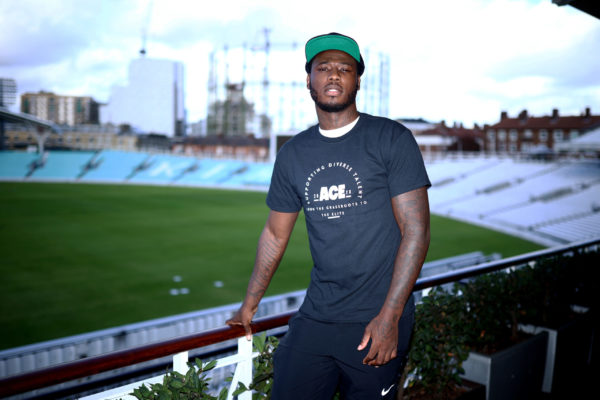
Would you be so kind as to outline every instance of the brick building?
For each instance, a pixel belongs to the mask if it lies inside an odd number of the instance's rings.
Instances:
[[[472,128],[465,128],[462,123],[456,123],[451,126],[446,125],[444,120],[439,123],[435,124],[429,128],[415,133],[416,139],[423,152],[432,151],[445,152],[449,151],[454,152],[478,152],[483,150],[483,138],[484,134],[481,128],[477,124]]]
[[[523,110],[517,117],[511,118],[504,110],[501,114],[500,121],[493,125],[484,127],[484,150],[490,152],[513,153],[521,152],[532,153],[543,151],[554,151],[557,144],[574,139],[586,132],[600,126],[600,115],[592,115],[590,108],[586,108],[584,113],[578,116],[560,116],[558,109],[553,109],[552,114],[547,116],[535,117],[528,114],[527,110]]]

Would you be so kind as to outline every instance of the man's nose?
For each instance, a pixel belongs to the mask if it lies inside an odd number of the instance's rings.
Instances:
[[[340,78],[340,74],[338,69],[336,68],[332,68],[328,78],[330,80],[339,80]]]

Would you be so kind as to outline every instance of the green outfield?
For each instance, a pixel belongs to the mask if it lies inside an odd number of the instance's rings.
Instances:
[[[2,290],[0,296],[0,348],[7,348],[84,332],[241,301],[252,268],[257,240],[267,215],[264,193],[171,187],[109,185],[18,183],[0,183],[0,225]],[[509,256],[539,249],[538,245],[514,237],[436,216],[432,218],[432,240],[428,261],[477,250]],[[305,288],[308,282],[311,264],[305,227],[302,221],[296,227],[289,247],[267,295]],[[189,289],[189,294],[170,295],[173,289]]]

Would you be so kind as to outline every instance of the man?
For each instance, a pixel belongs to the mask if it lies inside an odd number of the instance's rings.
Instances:
[[[299,211],[304,208],[311,252],[314,264],[306,297],[298,313],[290,320],[289,329],[274,355],[274,374],[273,399],[330,400],[338,388],[343,399],[395,399],[397,377],[404,363],[414,322],[414,303],[411,292],[425,258],[429,243],[429,211],[427,189],[430,185],[420,151],[410,131],[395,121],[358,112],[355,100],[365,66],[358,44],[350,37],[332,33],[311,38],[305,46],[307,85],[315,105],[319,124],[298,134],[282,147],[277,156],[267,199],[270,212],[259,240],[254,268],[242,306],[227,323],[244,327],[249,338],[251,334],[250,323],[283,255]]]

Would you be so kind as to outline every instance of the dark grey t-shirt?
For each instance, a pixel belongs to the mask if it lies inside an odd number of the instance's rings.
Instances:
[[[360,119],[352,130],[338,138],[328,138],[320,134],[317,125],[298,134],[285,144],[278,153],[266,203],[272,210],[282,212],[296,212],[304,208],[311,252],[314,264],[306,297],[300,311],[308,317],[323,321],[346,322],[367,322],[378,314],[387,294],[391,280],[395,258],[401,237],[391,206],[391,198],[399,194],[430,185],[420,151],[412,134],[406,127],[389,119],[360,113]]]

